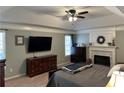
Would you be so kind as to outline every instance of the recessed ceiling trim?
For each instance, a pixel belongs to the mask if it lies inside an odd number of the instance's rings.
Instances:
[[[120,11],[121,10],[114,6],[106,6],[106,10],[107,9],[114,13],[115,14],[120,16],[124,18],[124,14]]]
[[[106,27],[102,27],[94,28],[81,31],[83,30],[80,30],[76,32],[79,34],[84,33],[88,33],[97,31],[101,32],[102,31],[106,32],[104,31],[115,31],[116,29],[116,27],[114,26],[107,27],[106,25]]]
[[[13,23],[1,22],[0,23],[0,29],[5,29],[18,30],[31,31],[45,32],[54,33],[67,34],[75,34],[76,32],[75,31],[71,31],[63,29],[56,28],[43,26],[38,26],[26,24]]]

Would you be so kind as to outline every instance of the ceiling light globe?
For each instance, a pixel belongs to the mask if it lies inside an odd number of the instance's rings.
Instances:
[[[77,17],[74,17],[73,20],[76,21],[77,19]]]
[[[71,17],[69,17],[69,21],[72,22],[73,20],[73,18]]]

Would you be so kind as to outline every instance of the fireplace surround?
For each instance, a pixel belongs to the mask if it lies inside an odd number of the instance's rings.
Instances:
[[[95,55],[100,56],[109,57],[110,63],[110,67],[111,67],[116,64],[116,47],[112,46],[90,46],[89,49],[89,56],[92,60],[94,64],[94,57]]]

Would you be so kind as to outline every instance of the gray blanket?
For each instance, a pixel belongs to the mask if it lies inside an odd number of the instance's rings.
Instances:
[[[70,74],[61,70],[54,73],[50,79],[47,85],[47,87],[102,87],[106,86],[106,85],[108,82],[110,78],[107,78],[107,74],[108,74],[110,68],[106,66],[99,65],[95,65],[94,63],[93,67],[86,69],[78,73],[74,74]]]

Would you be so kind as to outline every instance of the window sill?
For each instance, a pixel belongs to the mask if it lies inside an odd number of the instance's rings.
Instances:
[[[70,57],[72,55],[65,55],[65,57]]]

